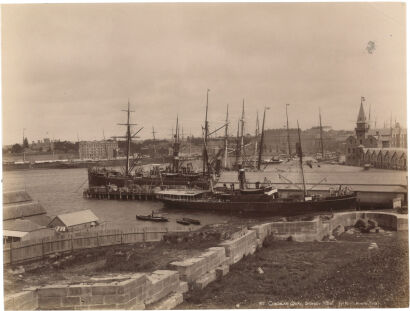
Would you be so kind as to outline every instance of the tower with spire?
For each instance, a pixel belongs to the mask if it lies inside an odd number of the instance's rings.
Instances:
[[[365,98],[361,96],[361,103],[359,112],[358,116],[355,130],[357,139],[359,145],[363,145],[366,138],[366,135],[369,129],[369,125],[366,119],[365,112],[364,113],[363,103],[365,100]]]

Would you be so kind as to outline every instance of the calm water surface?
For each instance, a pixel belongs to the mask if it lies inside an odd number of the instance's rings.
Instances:
[[[119,225],[134,225],[139,224],[144,225],[142,221],[136,222],[135,214],[148,214],[154,211],[166,215],[170,220],[169,226],[180,226],[175,223],[176,218],[187,217],[200,219],[203,224],[221,223],[233,220],[237,216],[216,214],[209,212],[189,212],[164,209],[161,202],[138,201],[88,200],[82,197],[82,190],[88,186],[86,169],[35,169],[17,171],[3,172],[3,191],[25,190],[36,200],[40,202],[51,216],[78,210],[90,209],[104,222]],[[326,177],[327,183],[388,184],[406,184],[407,172],[373,169],[366,171],[359,167],[354,167],[322,164],[319,168],[315,163],[312,168],[305,166],[306,182],[318,182]],[[276,165],[271,165],[265,168],[265,172],[247,172],[247,179],[252,182],[261,181],[266,177],[273,182],[285,182],[279,176],[279,174],[295,182],[301,182],[300,171],[297,161]],[[225,172],[219,180],[221,182],[228,182],[237,181],[237,172]]]

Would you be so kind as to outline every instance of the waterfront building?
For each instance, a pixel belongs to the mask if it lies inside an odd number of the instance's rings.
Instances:
[[[101,141],[83,141],[79,142],[79,159],[111,159],[115,158],[118,152],[118,142],[115,140],[105,140]]]
[[[57,216],[50,222],[49,226],[53,228],[60,228],[62,227],[66,229],[65,231],[74,231],[86,229],[97,226],[99,222],[98,217],[90,210],[83,210],[81,211],[63,214]]]
[[[3,195],[3,243],[8,243],[40,238],[47,236],[53,235],[53,231],[46,227],[50,220],[50,218],[46,213],[45,209],[40,203],[33,201],[29,194],[24,191],[16,191],[12,192],[5,192]]]
[[[346,164],[350,165],[359,166],[366,164],[370,164],[374,167],[390,169],[407,169],[407,130],[401,127],[397,122],[394,127],[379,129],[370,129],[370,125],[366,118],[363,106],[363,102],[361,102],[355,130],[355,135],[349,136],[346,141],[346,146],[345,150],[346,158]]]
[[[41,140],[36,141],[38,142],[32,141],[32,142],[30,146],[30,150],[40,152],[46,152],[53,151],[54,149],[54,142],[48,138],[44,138],[41,142]]]
[[[288,137],[286,128],[281,128],[277,129],[269,129],[265,131],[264,144],[264,154],[288,154]],[[325,152],[344,152],[344,145],[347,137],[348,137],[353,133],[350,131],[338,130],[334,130],[329,126],[323,126],[323,143]],[[302,140],[302,147],[305,154],[314,154],[321,152],[320,126],[316,126],[309,129],[307,129],[301,132]],[[298,134],[297,129],[291,128],[289,131],[289,138],[292,154],[295,154],[295,145],[298,140]]]

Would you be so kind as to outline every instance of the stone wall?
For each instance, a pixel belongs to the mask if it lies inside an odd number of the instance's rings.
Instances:
[[[232,239],[224,241],[217,247],[211,247],[198,256],[181,261],[173,262],[169,265],[170,270],[158,270],[151,273],[137,273],[115,278],[92,279],[93,283],[52,285],[28,290],[5,298],[5,310],[32,310],[36,309],[47,310],[56,310],[63,309],[67,310],[102,309],[144,309],[146,305],[151,309],[171,309],[183,302],[183,294],[192,288],[203,289],[211,282],[229,273],[229,266],[241,260],[243,257],[254,253],[257,247],[262,245],[265,238],[271,235],[279,239],[286,239],[290,237],[297,242],[320,240],[325,236],[331,234],[333,229],[340,225],[347,226],[354,225],[358,219],[375,219],[380,226],[395,230],[407,230],[408,226],[407,215],[399,215],[387,213],[363,212],[348,212],[334,214],[332,218],[324,219],[318,217],[311,221],[279,222],[266,223],[242,230],[233,235]]]
[[[37,293],[33,290],[25,290],[25,291],[6,297],[4,297],[4,306],[6,310],[34,310],[38,308],[38,302]]]

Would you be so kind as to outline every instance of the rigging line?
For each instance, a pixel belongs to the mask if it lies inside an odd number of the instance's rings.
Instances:
[[[77,193],[85,183],[86,182],[88,181],[88,177],[87,177],[77,190],[76,190],[72,193]]]

